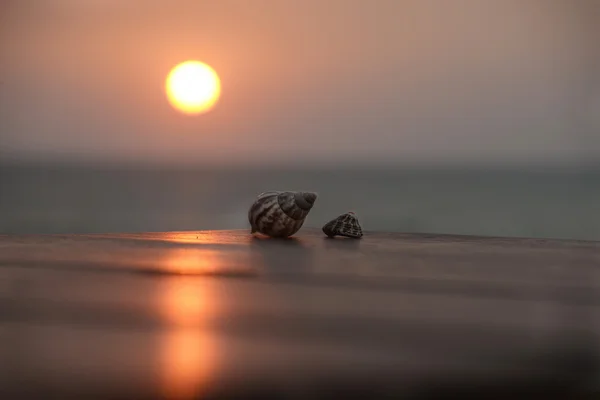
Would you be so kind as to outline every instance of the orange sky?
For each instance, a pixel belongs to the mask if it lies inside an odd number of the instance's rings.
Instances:
[[[0,158],[111,160],[176,163],[257,163],[282,161],[305,164],[324,162],[344,163],[398,160],[422,162],[455,161],[475,162],[529,160],[574,162],[599,157],[600,83],[597,77],[599,28],[594,24],[600,5],[592,0],[489,0],[412,0],[313,0],[193,1],[41,0],[37,1],[5,0],[0,7]],[[187,59],[198,59],[211,65],[222,78],[222,97],[213,112],[197,117],[186,117],[170,108],[164,93],[164,79],[172,66]]]

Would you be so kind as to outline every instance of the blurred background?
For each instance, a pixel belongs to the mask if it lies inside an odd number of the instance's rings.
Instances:
[[[83,233],[248,228],[247,209],[258,193],[269,190],[312,190],[320,196],[305,225],[318,227],[337,215],[353,209],[367,230],[564,238],[600,240],[600,3],[594,0],[457,0],[450,2],[439,0],[275,0],[233,1],[5,0],[0,3],[0,233]],[[166,99],[164,84],[171,67],[192,58],[210,64],[220,76],[223,92],[214,110],[194,117],[174,110]]]

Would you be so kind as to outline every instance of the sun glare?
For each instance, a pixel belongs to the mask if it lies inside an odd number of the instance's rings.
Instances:
[[[208,65],[198,61],[187,61],[177,65],[172,69],[167,77],[165,85],[167,97],[171,105],[176,109],[186,114],[200,114],[210,111],[215,105],[218,100],[221,91],[220,80],[215,71]]]

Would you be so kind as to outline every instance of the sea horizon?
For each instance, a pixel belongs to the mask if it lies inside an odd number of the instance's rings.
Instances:
[[[600,216],[596,208],[600,201],[600,168],[518,167],[413,166],[388,167],[384,165],[358,166],[247,166],[243,167],[142,165],[63,163],[16,163],[0,162],[0,234],[86,233],[242,229],[248,228],[247,211],[257,194],[270,190],[311,190],[320,194],[305,223],[306,227],[318,228],[335,216],[351,210],[356,212],[365,230],[373,231],[590,240],[600,240]]]

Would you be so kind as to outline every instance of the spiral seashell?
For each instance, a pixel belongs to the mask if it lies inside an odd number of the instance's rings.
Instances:
[[[361,238],[363,235],[362,229],[355,214],[353,212],[349,212],[339,216],[325,224],[322,229],[325,234],[330,237],[339,236],[354,238]]]
[[[250,208],[248,214],[252,234],[258,232],[271,237],[289,237],[296,233],[302,226],[306,217],[316,201],[317,194],[312,192],[269,191],[260,194]]]

